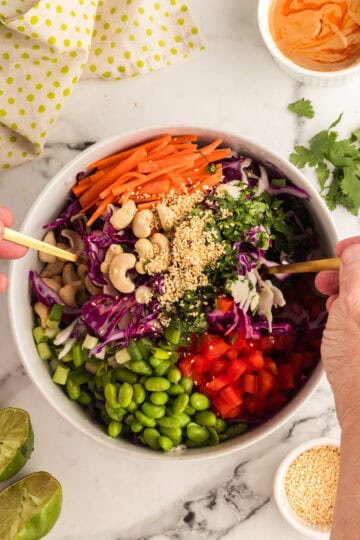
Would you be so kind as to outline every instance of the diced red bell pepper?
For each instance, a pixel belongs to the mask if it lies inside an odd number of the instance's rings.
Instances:
[[[248,366],[257,371],[263,369],[264,367],[264,358],[262,352],[258,350],[253,351],[248,354],[247,359]]]
[[[204,373],[200,373],[195,370],[194,370],[191,377],[193,380],[195,385],[199,386],[204,385],[207,383],[207,378],[205,374]]]
[[[230,364],[229,360],[223,359],[225,358],[222,358],[214,360],[210,371],[211,375],[215,376],[215,377],[226,370],[226,369]]]
[[[212,400],[212,404],[218,412],[220,416],[225,418],[226,416],[230,411],[234,409],[235,408],[231,405],[224,399],[219,395],[217,397]]]
[[[259,340],[259,349],[263,352],[271,352],[275,347],[275,338],[273,335],[269,335],[264,337]]]
[[[201,344],[200,349],[202,354],[210,360],[214,360],[223,356],[229,347],[225,340],[218,336],[215,336],[210,334],[206,334],[201,340]]]
[[[207,388],[211,390],[218,391],[220,390],[231,383],[231,381],[227,375],[228,374],[220,374],[220,375],[216,377],[211,381],[207,383]]]
[[[265,369],[270,372],[274,375],[276,375],[278,374],[278,370],[276,362],[271,357],[267,356],[265,357],[264,358],[264,369]]]
[[[284,406],[287,401],[287,399],[285,395],[278,392],[275,393],[267,396],[266,407],[271,413],[275,412],[279,410]]]
[[[265,404],[263,400],[255,396],[247,396],[245,399],[245,407],[249,413],[249,414],[257,416],[262,416],[264,413]]]
[[[186,377],[192,378],[193,373],[194,369],[193,362],[193,355],[186,355],[179,361],[178,366],[183,376]]]
[[[230,346],[235,348],[237,349],[241,349],[246,348],[247,344],[246,339],[246,333],[238,330],[230,334]]]
[[[243,360],[235,358],[237,359],[232,360],[226,372],[226,374],[231,382],[237,382],[239,378],[240,378],[247,369],[247,365]]]
[[[205,356],[201,354],[199,355],[193,355],[193,365],[195,370],[199,373],[204,373],[208,371],[212,368],[213,361]]]
[[[214,398],[218,395],[218,391],[213,390],[207,387],[209,383],[205,383],[200,386],[199,389],[200,392],[206,395],[210,398]]]
[[[243,404],[240,405],[234,408],[227,412],[224,416],[224,418],[235,418],[242,414],[244,410],[244,408]]]
[[[296,352],[292,352],[290,356],[290,362],[293,368],[294,374],[298,376],[301,372],[303,368],[303,353]]]
[[[293,368],[291,364],[280,364],[278,367],[278,384],[279,390],[292,390],[295,386],[295,376]]]
[[[239,356],[240,350],[241,349],[237,349],[232,347],[226,351],[225,355],[229,360],[233,360]]]
[[[243,402],[243,397],[242,397],[240,388],[236,385],[231,385],[222,389],[220,393],[221,398],[228,402],[231,407],[232,408],[233,408],[239,405]]]
[[[231,298],[223,296],[219,296],[217,299],[217,307],[222,313],[226,313],[230,311],[233,307],[235,301]]]
[[[249,373],[245,373],[247,374],[244,374],[241,380],[242,385],[244,393],[253,394],[255,395],[257,392],[258,384],[258,380],[257,375]]]
[[[258,384],[257,397],[264,399],[271,392],[275,385],[276,380],[274,375],[271,373],[265,370],[261,370],[258,374]]]

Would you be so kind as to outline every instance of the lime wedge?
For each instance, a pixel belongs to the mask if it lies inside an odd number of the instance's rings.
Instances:
[[[5,408],[0,410],[0,481],[7,480],[17,473],[25,464],[28,460],[33,450],[34,442],[34,436],[29,416],[27,412],[23,410],[14,408]]]
[[[45,472],[38,472],[33,474],[29,475],[9,486],[0,493],[0,536],[1,540],[37,540],[41,538],[51,530],[58,518],[61,510],[62,500],[62,491],[60,483],[53,477],[49,474]]]

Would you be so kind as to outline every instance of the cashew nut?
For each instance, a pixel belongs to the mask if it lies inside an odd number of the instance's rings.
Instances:
[[[44,278],[43,281],[52,289],[57,292],[61,289],[62,285],[63,284],[58,282],[60,281],[53,279],[55,278]]]
[[[145,265],[145,260],[141,259],[143,260],[139,260],[135,265],[135,269],[139,274],[144,275],[146,274]]]
[[[56,256],[41,252],[38,253],[38,254],[40,261],[44,262],[45,263],[54,263],[56,260]],[[48,231],[45,235],[43,239],[43,241],[53,246],[56,246],[56,241],[55,236],[53,231]]]
[[[101,264],[100,269],[102,273],[108,273],[110,264],[114,257],[123,253],[123,250],[120,244],[111,244],[107,251],[106,252],[104,260]]]
[[[57,260],[53,263],[50,263],[46,265],[41,274],[40,274],[42,278],[52,278],[55,276],[61,275],[64,265],[63,261]]]
[[[82,288],[82,284],[81,281],[77,281],[64,285],[59,291],[59,295],[60,297],[66,305],[73,307],[77,307],[76,296],[77,292]]]
[[[144,239],[150,236],[151,232],[154,222],[154,216],[151,210],[147,209],[145,210],[141,210],[137,212],[133,220],[132,227],[133,232],[136,237]]]
[[[88,271],[87,265],[85,264],[79,264],[77,268],[77,272],[78,276],[82,282],[83,281],[84,281]]]
[[[57,247],[66,251],[70,251],[69,244],[62,242],[57,242]],[[57,261],[58,260],[64,263],[66,262],[66,260],[60,257],[57,257]]]
[[[123,253],[118,255],[111,261],[109,270],[109,274],[110,280],[115,289],[123,293],[131,293],[135,290],[135,285],[127,275],[126,276],[127,271],[135,267],[136,262],[136,258],[133,254],[129,253]]]
[[[115,210],[113,214],[110,219],[110,222],[116,230],[121,230],[127,227],[132,221],[136,213],[136,206],[133,200],[128,200],[119,208]]]
[[[96,287],[89,277],[88,274],[85,279],[85,286],[89,293],[93,295],[97,295],[102,293],[102,288]]]
[[[160,233],[156,233],[151,237],[151,241],[156,250],[159,252],[169,251],[170,247],[170,244],[168,239],[164,234]]]
[[[64,238],[68,239],[70,246],[70,251],[78,255],[85,249],[85,244],[83,240],[79,234],[76,231],[65,229],[61,232],[61,234]]]
[[[136,289],[135,294],[135,298],[138,303],[143,304],[148,304],[150,301],[152,297],[152,292],[150,288],[146,286],[140,286]]]
[[[66,263],[63,269],[62,276],[64,285],[66,285],[73,282],[78,281],[78,276],[72,263]]]
[[[134,247],[138,254],[140,259],[151,259],[154,255],[153,245],[152,244],[150,240],[146,239],[140,239],[135,243]]]
[[[45,305],[40,302],[36,302],[34,305],[34,310],[40,319],[41,325],[42,328],[46,328],[49,315],[49,310]]]
[[[175,223],[176,217],[175,213],[167,206],[163,203],[157,205],[156,209],[163,229],[166,231],[170,231],[173,227]]]

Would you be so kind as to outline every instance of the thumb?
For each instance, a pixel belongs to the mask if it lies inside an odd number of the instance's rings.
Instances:
[[[2,221],[0,219],[0,240],[2,240],[4,235],[4,225]]]
[[[342,254],[341,260],[339,282],[339,296],[353,296],[360,299],[360,244],[352,244],[345,248]]]

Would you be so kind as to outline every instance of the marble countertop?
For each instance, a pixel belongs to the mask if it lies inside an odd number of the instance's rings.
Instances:
[[[338,427],[331,392],[325,380],[292,420],[274,435],[243,453],[196,463],[132,460],[94,443],[77,431],[51,408],[26,375],[12,339],[7,314],[6,297],[0,297],[1,328],[0,406],[19,406],[30,412],[35,432],[35,450],[23,473],[47,469],[63,483],[64,503],[60,520],[47,538],[57,540],[231,540],[242,538],[257,540],[301,540],[301,536],[290,528],[277,511],[272,495],[273,475],[282,457],[300,442],[322,435],[338,436]],[[0,175],[0,203],[13,209],[18,227],[35,198],[52,176],[71,158],[88,144],[120,132],[152,125],[189,124],[231,130],[254,140],[287,157],[296,143],[305,141],[319,130],[325,128],[343,111],[344,117],[338,131],[347,136],[351,130],[359,127],[360,109],[358,84],[332,89],[306,87],[287,77],[274,63],[262,43],[256,24],[256,2],[252,0],[192,0],[191,5],[207,42],[207,49],[193,58],[167,70],[120,82],[84,81],[79,84],[65,106],[55,126],[41,158]],[[341,209],[333,213],[340,237],[360,234],[359,220]],[[286,110],[287,104],[301,97],[311,98],[317,115],[311,120],[301,120]],[[0,263],[0,270],[7,271],[6,263]],[[311,173],[306,172],[309,179],[316,182]]]

